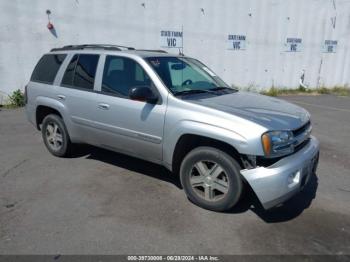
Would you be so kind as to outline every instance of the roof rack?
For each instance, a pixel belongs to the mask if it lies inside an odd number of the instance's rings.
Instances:
[[[119,45],[99,44],[85,44],[81,45],[67,45],[60,48],[55,48],[51,49],[51,52],[56,51],[74,50],[93,49],[99,49],[108,50],[121,51],[124,49],[128,50],[143,51],[147,52],[151,52],[168,53],[164,50],[159,50],[153,49],[155,50],[149,49],[136,49],[133,47]]]
[[[163,50],[159,50],[145,49],[136,49],[136,51],[141,51],[152,52],[167,53],[169,53],[167,51]]]
[[[68,45],[64,46],[61,48],[55,48],[51,49],[51,51],[55,51],[74,50],[93,49],[114,50],[117,51],[122,51],[122,48],[129,50],[135,50],[135,48],[131,47],[124,46],[120,45],[116,45],[100,44],[85,44],[83,45]]]

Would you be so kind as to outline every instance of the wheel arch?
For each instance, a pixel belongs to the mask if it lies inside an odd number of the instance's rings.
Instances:
[[[241,155],[235,147],[226,142],[216,139],[205,136],[195,134],[187,133],[189,134],[184,134],[177,140],[172,157],[172,170],[175,174],[179,173],[181,163],[184,158],[189,152],[195,148],[202,146],[207,146],[219,149],[223,151],[238,161],[239,165],[243,168],[245,167],[241,158]]]
[[[41,125],[43,120],[47,115],[51,114],[55,114],[61,117],[62,117],[61,113],[58,110],[51,107],[46,106],[42,105],[38,105],[36,109],[36,126],[39,131],[41,129],[40,126]]]
[[[40,129],[40,124],[41,126],[43,120],[47,115],[51,114],[55,114],[59,116],[63,119],[65,118],[65,113],[64,106],[59,102],[53,99],[44,97],[39,97],[37,100],[35,114],[36,126],[39,131]]]

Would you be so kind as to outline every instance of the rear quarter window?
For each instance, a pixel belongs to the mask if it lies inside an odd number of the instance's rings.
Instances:
[[[31,77],[31,81],[43,83],[52,84],[61,65],[66,57],[66,54],[47,54],[42,57],[39,61],[34,70]]]

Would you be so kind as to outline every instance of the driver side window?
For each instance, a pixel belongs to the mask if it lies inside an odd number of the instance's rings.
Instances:
[[[124,57],[112,56],[107,56],[106,59],[103,73],[102,86],[101,90],[103,93],[112,94],[123,97],[128,98],[130,89],[137,86],[151,86],[151,80],[147,74],[141,66],[135,61],[129,58]]]

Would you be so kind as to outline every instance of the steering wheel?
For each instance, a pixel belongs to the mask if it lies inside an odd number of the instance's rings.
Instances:
[[[190,85],[194,82],[190,79],[185,80],[182,84],[182,86],[189,85]]]

